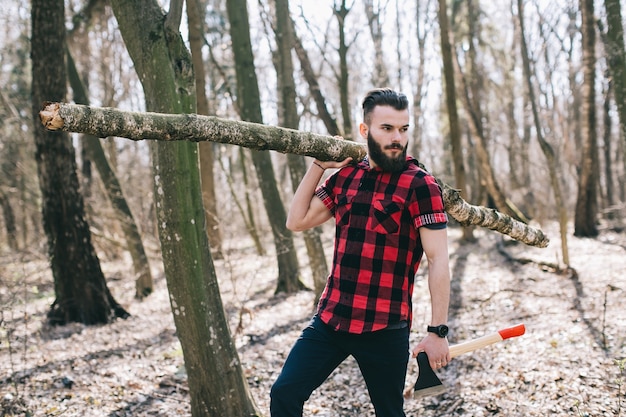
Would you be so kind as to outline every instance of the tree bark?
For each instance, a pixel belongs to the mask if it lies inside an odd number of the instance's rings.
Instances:
[[[192,417],[250,416],[259,415],[251,395],[225,315],[206,231],[199,171],[197,144],[190,142],[155,142],[152,147],[155,181],[155,200],[164,268],[176,330],[182,347],[190,392]],[[126,45],[144,90],[147,110],[178,113],[195,111],[196,101],[193,68],[190,55],[179,32],[180,21],[182,17],[182,0],[171,0],[169,13],[165,17],[157,1],[136,1],[112,0],[113,9]]]
[[[421,7],[422,0],[416,0],[415,3],[416,12],[415,17],[415,35],[418,44],[417,51],[417,59],[411,57],[412,51],[408,51],[409,55],[409,62],[415,62],[416,68],[415,80],[413,87],[413,102],[412,109],[414,122],[412,132],[412,142],[410,147],[412,155],[422,155],[422,137],[424,130],[423,106],[422,103],[426,97],[427,91],[425,79],[426,69],[426,40],[429,31],[427,27],[422,27],[422,23],[428,22],[429,13],[425,12]],[[403,0],[396,0],[399,8],[399,3]]]
[[[604,0],[604,7],[606,14],[607,28],[606,33],[600,32],[603,36],[604,49],[606,53],[607,62],[609,67],[610,77],[619,123],[620,143],[622,148],[626,148],[626,47],[624,43],[624,26],[622,23],[622,10],[620,0]],[[626,194],[626,152],[621,152],[623,166],[621,180],[619,178],[621,199],[624,200],[624,194]]]
[[[300,279],[298,261],[292,234],[290,230],[286,228],[286,221],[287,215],[278,190],[272,162],[270,152],[258,151],[252,151],[252,158],[259,180],[259,184],[263,199],[264,206],[272,229],[278,265],[278,275],[277,292],[292,292],[305,288]],[[227,0],[226,4],[230,25],[230,32],[235,60],[237,83],[237,100],[243,120],[262,124],[262,117],[260,95],[255,69],[249,28],[247,4],[246,0]]]
[[[2,210],[4,221],[7,239],[6,240],[10,249],[15,251],[19,249],[17,237],[17,230],[14,212],[13,208],[9,199],[2,189],[0,189],[0,207]]]
[[[245,227],[254,243],[257,255],[262,256],[266,254],[265,249],[258,234],[253,214],[250,209],[251,205],[248,189],[250,188],[249,185],[244,152],[244,148],[240,148],[238,151],[240,157],[239,162],[241,166],[242,176],[242,183],[235,184],[232,174],[232,167],[237,166],[237,161],[233,161],[228,155],[228,165],[231,169],[227,169],[219,154],[216,161],[224,175],[229,189],[232,200],[241,216],[244,223]],[[246,208],[241,202],[242,199],[246,202]],[[240,196],[242,187],[244,196]]]
[[[345,30],[345,20],[351,9],[346,7],[346,0],[341,0],[339,5],[334,5],[334,14],[337,19],[339,35],[339,44],[337,49],[339,54],[339,62],[338,85],[339,90],[343,129],[342,136],[352,139],[352,118],[351,107],[349,101],[349,74],[347,62],[347,54],[349,48],[346,41]]]
[[[214,258],[219,259],[223,257],[222,250],[222,238],[217,207],[217,199],[215,193],[214,168],[214,155],[212,143],[199,143],[199,154],[203,201],[205,212],[207,233]],[[211,114],[206,92],[206,73],[202,50],[204,43],[204,27],[205,9],[199,0],[186,0],[189,32],[189,41],[194,70],[196,87],[197,113],[207,115]]]
[[[274,0],[275,23],[275,32],[277,48],[277,54],[276,63],[279,104],[281,124],[286,127],[297,129],[299,122],[296,99],[296,90],[292,57],[293,33],[292,21],[289,11],[289,0]],[[316,296],[313,303],[316,304],[324,289],[327,276],[329,272],[324,249],[321,239],[321,228],[317,227],[303,231],[303,237],[307,251]],[[288,154],[287,158],[292,188],[295,191],[306,171],[306,161],[302,155]]]
[[[383,40],[382,23],[380,19],[380,6],[375,9],[374,0],[365,0],[363,1],[368,24],[374,47],[374,62],[371,81],[373,86],[385,87],[390,85],[390,81],[385,61],[383,50],[388,48],[383,48]]]
[[[443,64],[443,70],[445,82],[445,91],[446,105],[450,134],[450,139],[454,164],[455,185],[462,197],[467,197],[467,192],[465,166],[463,158],[463,151],[461,143],[461,130],[457,108],[457,101],[454,74],[454,65],[452,56],[452,47],[449,34],[449,20],[447,9],[446,0],[439,0],[439,8],[438,17],[440,28],[440,36]],[[474,240],[472,227],[463,227],[463,240],[470,241]]]
[[[148,258],[145,251],[139,230],[116,175],[108,161],[101,143],[97,137],[90,135],[83,135],[83,149],[88,159],[93,162],[103,183],[105,190],[120,223],[126,240],[126,245],[132,260],[135,276],[135,298],[142,299],[153,292],[153,281]],[[72,56],[68,50],[67,60],[69,79],[76,103],[88,105],[89,101],[84,85],[80,78]]]
[[[25,150],[23,143],[29,143],[25,132],[15,128],[16,135],[13,140],[5,136],[2,140],[3,146],[2,155],[0,159],[0,171],[4,176],[0,181],[0,201],[5,219],[5,227],[7,234],[7,243],[12,250],[18,250],[20,246],[18,235],[18,228],[21,232],[22,242],[26,248],[28,240],[27,213],[22,209],[16,218],[11,195],[15,195],[23,208],[29,205],[26,196],[25,177],[29,175],[23,172],[22,165],[22,155]],[[29,122],[29,116],[20,114],[13,102],[9,100],[5,92],[0,89],[0,104],[3,108],[0,112],[0,116],[6,121],[11,120],[15,121],[24,120],[24,124]],[[24,101],[27,97],[28,91],[24,91]],[[25,77],[28,68],[23,68]],[[28,108],[28,100],[23,103]]]
[[[34,131],[36,150],[35,156],[42,199],[43,222],[48,244],[48,252],[54,283],[56,298],[48,314],[49,321],[54,324],[64,324],[70,322],[78,322],[86,324],[107,324],[117,317],[125,318],[130,316],[113,298],[108,288],[91,240],[91,234],[85,218],[84,202],[79,190],[75,152],[69,134],[52,132],[36,127]],[[63,0],[33,0],[31,9],[32,23],[31,50],[32,72],[32,117],[35,122],[43,99],[65,100],[66,92],[65,40],[66,32]]]
[[[569,257],[567,233],[568,217],[563,198],[561,186],[561,181],[557,171],[557,159],[553,147],[544,139],[542,126],[540,120],[538,107],[532,83],[532,74],[530,64],[530,58],[526,42],[525,31],[523,0],[517,0],[518,12],[518,16],[520,27],[520,34],[521,52],[524,76],[526,82],[528,98],[531,107],[536,134],[540,147],[546,159],[558,214],[563,259],[564,265],[570,265]]]
[[[615,102],[618,111],[620,138],[622,143],[626,144],[626,47],[624,39],[624,30],[622,21],[621,4],[619,0],[604,0],[604,5],[607,23],[608,26],[605,39],[605,49],[607,56],[607,61],[611,74],[611,78],[614,91]],[[626,170],[626,152],[623,152],[624,167]]]
[[[609,81],[603,99],[603,146],[604,150],[603,154],[604,160],[604,172],[606,187],[606,193],[605,197],[606,205],[609,209],[614,205],[615,201],[614,193],[613,164],[612,158],[614,153],[612,141],[612,128],[611,105],[611,96],[613,92],[613,84]],[[613,214],[609,214],[609,218],[612,218]]]
[[[259,149],[270,149],[284,153],[292,153],[314,157],[321,160],[330,160],[341,161],[348,157],[352,157],[354,161],[361,161],[366,155],[366,146],[362,144],[307,132],[299,132],[295,130],[246,122],[234,121],[208,116],[129,112],[108,108],[92,107],[58,102],[47,104],[40,114],[41,121],[48,129],[87,133],[102,137],[117,136],[135,140],[150,139],[160,141],[212,141]],[[485,227],[508,235],[515,239],[532,246],[547,247],[549,240],[542,231],[515,220],[506,215],[484,207],[471,205],[462,199],[458,191],[440,181],[446,210],[449,214],[463,225],[473,225]]]
[[[294,48],[299,60],[303,76],[309,86],[309,91],[313,98],[316,104],[318,115],[323,122],[329,134],[333,136],[340,135],[340,131],[337,122],[328,109],[325,98],[321,91],[317,77],[313,69],[309,56],[300,39],[295,32],[295,25],[292,19],[290,20],[291,30],[293,34]]]
[[[580,0],[579,3],[582,14],[582,61],[583,65],[582,106],[582,123],[583,145],[582,150],[574,224],[574,235],[584,237],[594,237],[598,235],[597,223],[598,201],[597,189],[599,181],[596,175],[599,171],[596,124],[595,91],[595,41],[596,43],[593,0]]]
[[[469,67],[469,75],[467,78],[463,73],[458,59],[455,59],[461,83],[461,93],[463,101],[469,117],[469,125],[474,141],[474,151],[477,157],[480,180],[497,209],[523,222],[528,222],[527,217],[509,200],[505,196],[499,184],[493,169],[483,122],[484,116],[480,106],[480,101],[477,97],[481,94],[475,80],[476,76],[475,72],[475,51],[472,45],[470,46],[467,59],[467,63]],[[470,45],[474,40],[470,39]]]

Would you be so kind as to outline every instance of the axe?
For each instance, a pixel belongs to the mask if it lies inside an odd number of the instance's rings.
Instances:
[[[525,328],[524,324],[518,324],[472,340],[450,346],[449,350],[451,358],[461,355],[506,339],[523,335],[525,332]],[[446,389],[430,366],[426,352],[420,352],[417,357],[419,368],[418,378],[414,386],[413,397],[417,399],[429,395],[437,395],[443,393]]]

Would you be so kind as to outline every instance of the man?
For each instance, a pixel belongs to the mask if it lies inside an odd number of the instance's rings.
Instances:
[[[360,163],[350,165],[350,158],[339,163],[314,161],[298,186],[287,219],[287,227],[296,232],[317,226],[334,217],[336,228],[333,265],[315,315],[293,347],[278,378],[272,387],[270,411],[273,417],[301,416],[304,404],[314,389],[321,385],[334,369],[350,355],[354,356],[364,378],[377,417],[403,416],[403,393],[409,355],[409,335],[412,318],[412,295],[415,275],[423,254],[427,257],[432,316],[427,335],[413,350],[413,358],[421,351],[426,351],[433,369],[441,368],[450,361],[446,322],[449,303],[450,281],[446,228],[447,220],[439,187],[433,177],[418,167],[416,159],[407,156],[409,117],[407,96],[389,89],[376,89],[369,92],[363,100],[363,121],[360,125],[360,134],[367,139],[368,157]],[[318,187],[324,171],[330,168],[340,169]]]

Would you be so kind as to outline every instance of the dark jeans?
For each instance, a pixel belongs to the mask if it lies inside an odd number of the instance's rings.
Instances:
[[[367,386],[371,401],[378,417],[404,417],[403,406],[403,393],[409,355],[409,328],[389,329],[358,335],[334,331],[315,316],[304,330],[289,354],[280,375],[272,386],[270,410],[272,417],[287,417],[302,416],[304,404],[316,388],[320,386],[338,365],[351,354],[358,364]]]

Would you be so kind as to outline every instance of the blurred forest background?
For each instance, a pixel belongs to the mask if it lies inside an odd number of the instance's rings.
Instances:
[[[293,236],[283,227],[286,208],[309,159],[206,142],[173,148],[170,144],[43,132],[37,113],[44,101],[64,101],[125,110],[204,114],[290,128],[359,141],[360,99],[369,88],[387,86],[406,93],[412,102],[410,151],[438,178],[458,189],[468,203],[492,208],[540,229],[548,226],[559,243],[549,267],[571,272],[570,237],[595,239],[603,233],[624,234],[626,206],[626,54],[623,32],[622,3],[618,0],[513,0],[509,1],[447,0],[187,0],[126,2],[118,0],[37,0],[4,2],[1,8],[0,133],[0,298],[2,313],[1,349],[10,349],[17,324],[13,309],[33,298],[55,299],[46,316],[49,324],[105,324],[128,316],[127,297],[109,291],[99,265],[125,261],[131,268],[122,274],[133,281],[132,295],[137,303],[150,298],[158,272],[164,270],[174,311],[182,305],[201,312],[192,321],[214,316],[190,296],[197,290],[213,297],[219,315],[219,296],[208,289],[218,279],[212,264],[242,253],[269,258],[274,265],[273,291],[294,294],[308,286],[318,295],[327,272],[329,240],[322,241],[322,230]],[[210,401],[193,387],[221,384],[219,376],[189,375],[192,415],[204,415]],[[214,360],[191,354],[204,336],[183,330],[190,322],[176,321],[187,364]],[[45,267],[54,282],[25,285],[26,266],[15,276],[7,273],[12,263]],[[246,388],[241,388],[236,414],[259,414]],[[450,222],[460,230],[459,241],[471,244],[482,231]],[[186,242],[192,234],[197,253],[176,254],[178,233]],[[188,285],[180,284],[194,261],[200,260],[201,274]],[[159,68],[172,75],[176,88],[164,87]],[[227,362],[238,355],[229,340],[224,342]],[[202,201],[195,199],[196,177],[201,178]],[[191,231],[181,223],[190,213],[196,223]],[[162,38],[167,40],[165,49],[149,48]],[[238,376],[224,386],[238,386],[246,376]],[[229,326],[222,326],[221,339],[229,338]],[[59,12],[62,25],[52,26]],[[3,382],[16,382],[8,372]],[[98,289],[90,294],[85,282]],[[51,146],[51,139],[68,146]],[[215,374],[219,361],[208,367]]]

